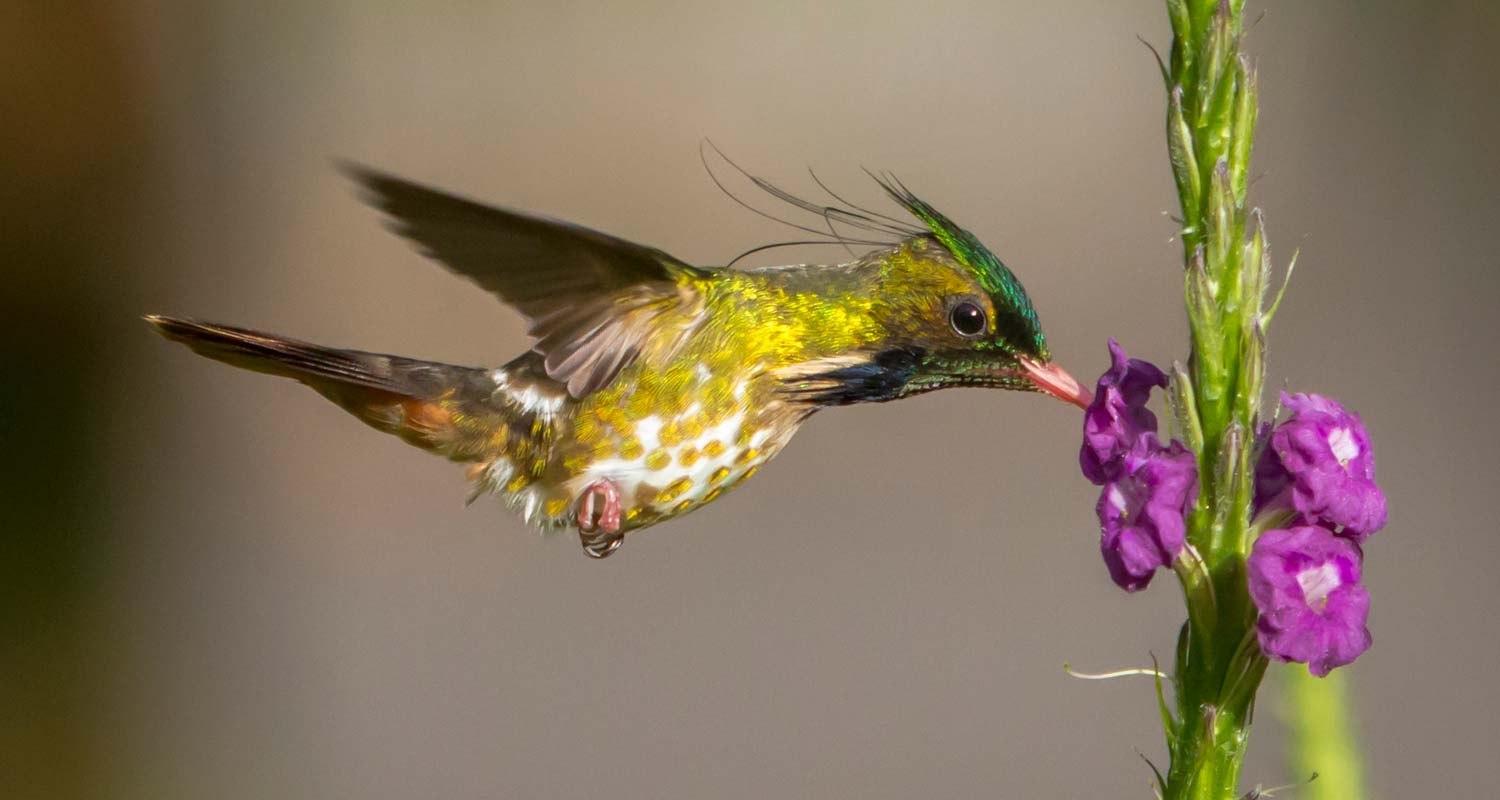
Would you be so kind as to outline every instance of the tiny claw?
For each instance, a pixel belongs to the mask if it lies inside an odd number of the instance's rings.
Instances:
[[[623,541],[621,526],[622,513],[619,490],[610,479],[601,479],[585,489],[580,499],[577,521],[581,544],[586,554],[592,558],[601,559],[613,553]]]
[[[585,538],[583,542],[583,549],[586,555],[595,559],[602,559],[610,555],[623,543],[623,535],[616,535],[611,538],[602,541]]]

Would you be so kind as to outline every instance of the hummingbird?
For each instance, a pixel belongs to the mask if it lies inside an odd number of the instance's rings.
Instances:
[[[532,348],[500,367],[467,367],[320,345],[238,327],[157,315],[144,318],[163,336],[229,365],[298,380],[370,426],[467,467],[474,498],[491,492],[540,529],[577,528],[585,554],[600,559],[617,550],[625,535],[705,506],[747,480],[780,451],[811,414],[832,406],[890,401],[948,387],[984,387],[1044,393],[1085,408],[1090,394],[1053,362],[1036,313],[1018,277],[977,239],[891,176],[870,174],[910,221],[844,203],[820,206],[745,173],[757,185],[799,209],[819,214],[838,243],[875,246],[843,263],[744,268],[695,266],[659,250],[565,221],[487,205],[362,166],[343,166],[392,229],[424,254],[508,303],[528,321]],[[834,229],[835,221],[869,234],[860,240]]]

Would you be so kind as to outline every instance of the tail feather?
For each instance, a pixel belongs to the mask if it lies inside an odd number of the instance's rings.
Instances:
[[[327,347],[241,328],[154,315],[145,318],[164,338],[184,344],[196,353],[237,367],[298,380],[319,392],[369,425],[456,461],[483,461],[492,454],[497,432],[513,426],[512,415],[494,403],[495,385],[489,370]]]

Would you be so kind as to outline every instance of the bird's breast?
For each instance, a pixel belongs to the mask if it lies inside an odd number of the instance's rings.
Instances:
[[[564,444],[565,486],[574,497],[601,478],[613,481],[621,494],[626,529],[642,527],[711,502],[753,474],[785,445],[800,421],[800,415],[786,408],[754,370],[728,375],[695,365],[686,377],[664,381],[655,375],[580,403],[570,439]]]

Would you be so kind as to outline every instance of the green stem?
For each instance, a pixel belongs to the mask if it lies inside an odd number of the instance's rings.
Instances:
[[[1161,792],[1170,800],[1224,800],[1239,797],[1238,780],[1248,742],[1255,697],[1267,664],[1254,635],[1256,612],[1248,594],[1244,563],[1253,532],[1250,517],[1253,484],[1254,440],[1264,373],[1262,301],[1269,261],[1261,221],[1246,208],[1245,193],[1256,114],[1256,81],[1239,50],[1244,0],[1166,0],[1174,35],[1166,76],[1168,152],[1180,201],[1185,264],[1184,285],[1191,343],[1188,365],[1174,374],[1174,412],[1199,463],[1199,498],[1188,520],[1187,536],[1193,558],[1178,564],[1190,621],[1183,628],[1173,670],[1177,718],[1167,723],[1171,763]]]
[[[1308,800],[1360,800],[1366,796],[1362,760],[1355,745],[1354,725],[1349,710],[1349,693],[1347,680],[1343,671],[1336,671],[1323,678],[1313,677],[1304,667],[1282,669],[1289,708],[1284,710],[1290,732],[1289,760],[1293,776],[1304,780],[1317,773],[1317,779],[1299,791],[1298,797]]]

